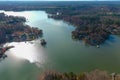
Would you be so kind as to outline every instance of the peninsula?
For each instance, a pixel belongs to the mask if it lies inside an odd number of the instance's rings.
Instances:
[[[30,27],[30,26],[25,24],[26,20],[24,17],[17,17],[5,15],[4,13],[0,13],[0,44],[8,42],[11,42],[16,41],[14,42],[26,41],[33,40],[37,38],[41,35],[42,35],[42,30],[38,29],[39,28]]]
[[[111,6],[96,6],[98,5],[94,6],[90,5],[92,6],[75,6],[75,5],[71,7],[65,7],[62,9],[58,9],[61,7],[54,8],[56,9],[48,10],[47,9],[47,13],[49,13],[48,17],[51,18],[53,18],[59,20],[63,20],[70,23],[71,24],[75,26],[75,30],[73,31],[72,32],[72,37],[73,39],[82,40],[86,43],[94,46],[97,46],[103,43],[108,39],[109,39],[109,35],[113,34],[115,35],[119,35],[120,33],[120,15],[119,11],[120,7],[116,9],[116,7],[112,6],[112,9]],[[114,10],[115,9],[117,10]],[[56,10],[58,11],[55,11]]]
[[[3,45],[4,44],[7,42],[16,42],[27,41],[31,41],[38,38],[42,35],[42,30],[39,29],[34,27],[30,27],[30,26],[25,24],[26,20],[24,17],[20,17],[16,16],[18,17],[13,16],[9,16],[3,13],[0,13],[0,46],[3,47],[3,48],[0,49],[0,53],[1,51],[0,55],[2,56],[2,53],[3,55],[5,51],[9,49],[6,49],[6,47],[4,48]],[[14,47],[9,47],[12,48]]]

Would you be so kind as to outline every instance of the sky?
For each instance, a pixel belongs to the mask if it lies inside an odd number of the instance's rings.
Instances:
[[[120,0],[0,0],[1,1],[120,1]]]

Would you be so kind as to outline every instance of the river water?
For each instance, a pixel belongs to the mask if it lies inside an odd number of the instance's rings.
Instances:
[[[18,43],[14,42],[10,43],[6,43],[5,45],[13,45],[16,47],[12,49],[11,49],[5,53],[9,56],[8,57],[0,62],[0,80],[37,80],[41,72],[43,72],[47,70],[54,70],[62,72],[72,72],[70,71],[77,73],[86,71],[90,71],[95,69],[106,70],[109,72],[119,72],[120,74],[120,38],[119,36],[111,35],[109,40],[108,40],[98,48],[84,44],[84,42],[82,41],[76,41],[71,38],[71,31],[75,30],[74,29],[74,26],[67,23],[61,20],[56,20],[48,18],[46,13],[43,11],[26,11],[18,12],[6,11],[5,13],[8,15],[20,16],[24,16],[29,21],[25,22],[32,27],[37,27],[43,30],[43,38],[47,41],[47,45],[45,48],[40,45],[40,40],[38,39],[31,42],[22,42]]]

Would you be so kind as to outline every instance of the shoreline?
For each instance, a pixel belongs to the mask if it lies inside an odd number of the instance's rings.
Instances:
[[[4,13],[0,13],[0,27],[1,25],[0,30],[0,44],[1,48],[0,52],[2,53],[0,53],[1,57],[0,57],[1,59],[4,54],[8,49],[5,48],[10,47],[12,46],[10,46],[4,47],[4,44],[8,42],[19,42],[26,41],[24,42],[29,41],[31,41],[37,39],[43,35],[43,34],[42,30],[37,28],[33,27],[30,26],[25,24],[26,20],[26,18],[17,16],[9,16]]]

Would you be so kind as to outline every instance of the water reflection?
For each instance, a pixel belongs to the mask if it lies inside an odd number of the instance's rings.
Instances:
[[[34,63],[38,65],[39,66],[43,66],[41,65],[45,63],[45,58],[46,60],[45,55],[45,53],[44,48],[40,45],[40,41],[38,40],[34,40],[36,41],[22,42],[18,42],[6,43],[5,46],[16,46],[8,51],[10,52],[6,52],[11,55],[12,55],[16,58],[28,60],[30,63]]]

